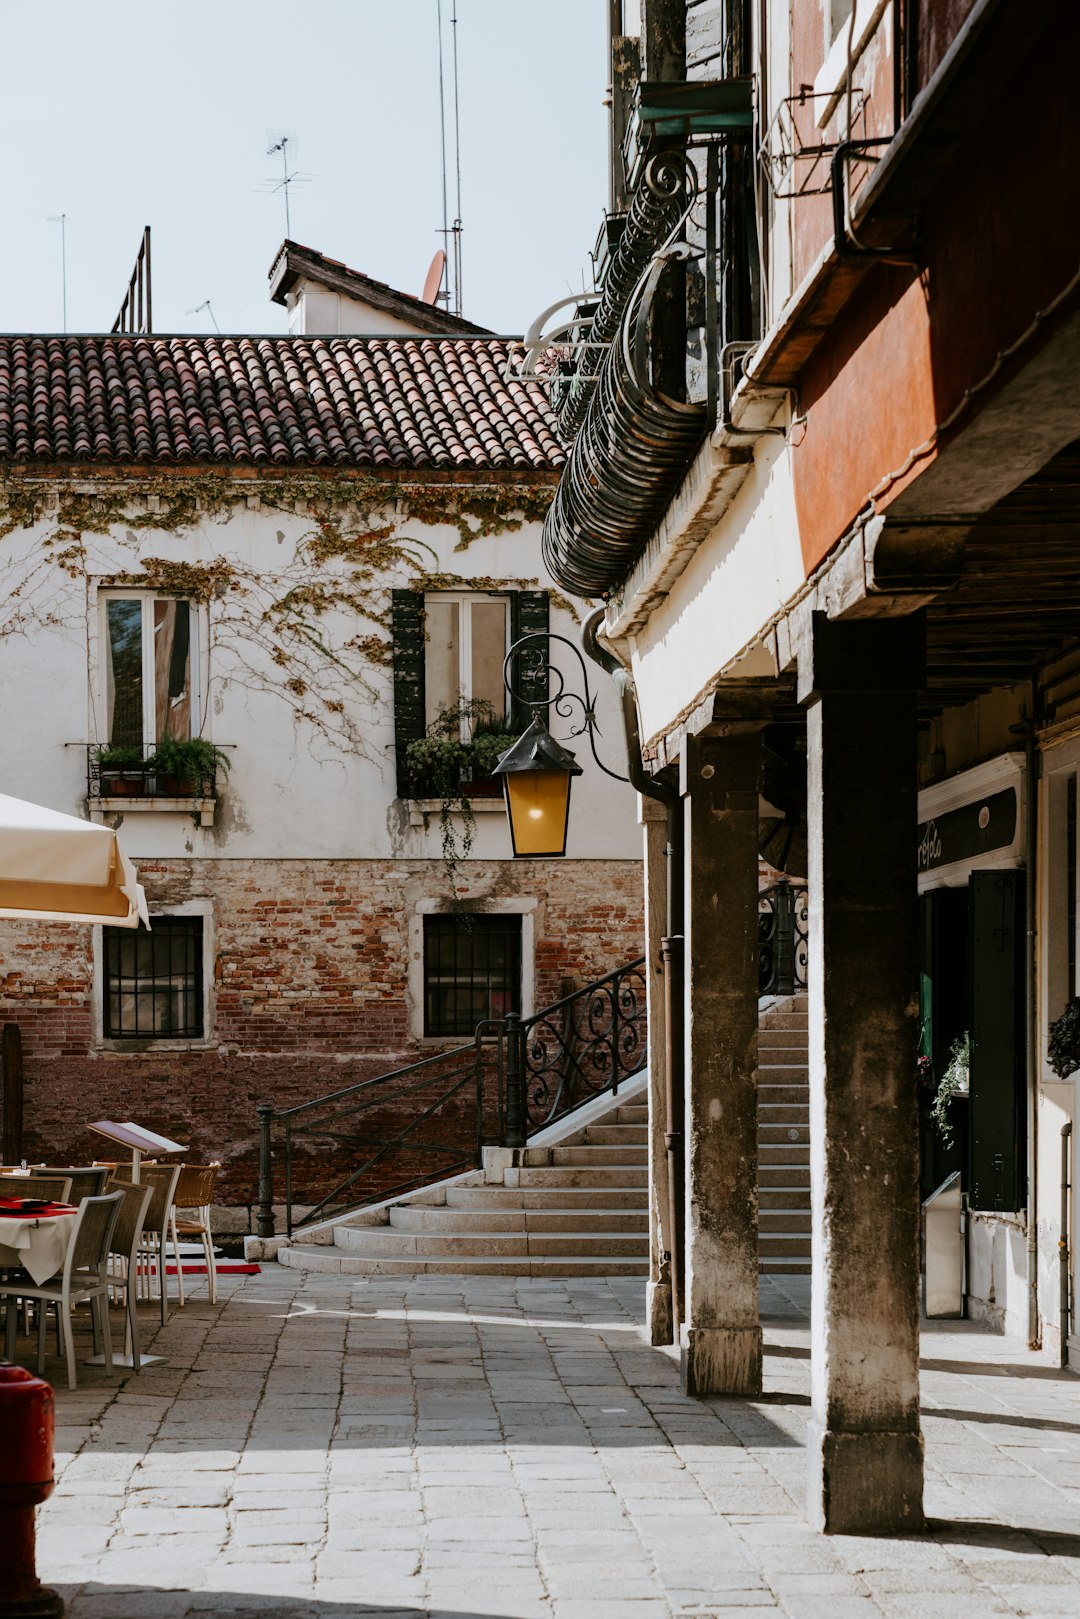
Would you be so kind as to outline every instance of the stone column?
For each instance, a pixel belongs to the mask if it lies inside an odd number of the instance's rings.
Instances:
[[[916,691],[924,681],[925,633],[922,617],[835,623],[816,612],[799,654],[799,697],[808,706],[809,1028],[812,1241],[812,1412],[809,1434],[809,1517],[824,1531],[867,1534],[922,1528],[923,1447],[919,1418],[919,1201],[915,1064],[918,1030],[916,843]]]
[[[671,1270],[674,1242],[670,1227],[668,1159],[666,1138],[665,1049],[665,998],[660,945],[667,928],[667,811],[661,802],[639,796],[639,817],[643,826],[645,907],[645,946],[647,981],[649,1040],[648,1139],[649,1191],[649,1280],[647,1286],[647,1318],[651,1344],[670,1345],[673,1339]]]
[[[687,741],[682,760],[681,785],[685,799],[686,1217],[685,1322],[681,1333],[684,1391],[698,1395],[755,1395],[762,1389],[762,1336],[759,1322],[757,1188],[757,1001],[758,798],[761,758],[759,733]]]

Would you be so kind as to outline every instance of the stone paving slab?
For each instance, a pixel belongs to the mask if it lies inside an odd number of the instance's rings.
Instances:
[[[39,1572],[65,1594],[70,1619],[481,1619],[761,1619],[892,1619],[1080,1616],[1080,1381],[1012,1342],[963,1323],[935,1324],[924,1331],[922,1388],[930,1533],[919,1538],[819,1537],[805,1523],[805,1435],[809,1401],[808,1280],[765,1277],[762,1287],[766,1332],[765,1392],[759,1401],[691,1400],[680,1394],[675,1356],[643,1343],[643,1283],[626,1278],[358,1277],[269,1267],[256,1277],[221,1277],[216,1308],[196,1281],[186,1308],[158,1330],[148,1308],[143,1333],[166,1360],[122,1381],[83,1366],[79,1391],[69,1394],[58,1362],[47,1365],[57,1393],[58,1487],[39,1515]]]

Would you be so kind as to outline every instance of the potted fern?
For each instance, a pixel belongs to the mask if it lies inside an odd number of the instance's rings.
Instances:
[[[184,796],[205,795],[213,791],[217,774],[227,775],[231,765],[228,756],[206,738],[198,737],[182,740],[166,737],[160,741],[145,768],[156,777],[157,793],[166,796]]]
[[[138,795],[142,791],[145,778],[145,761],[142,747],[138,745],[107,744],[97,748],[96,757],[102,797]]]
[[[471,851],[476,824],[471,805],[473,798],[501,796],[501,781],[490,774],[499,758],[516,739],[488,701],[464,698],[461,702],[440,712],[423,737],[409,743],[405,758],[405,775],[410,797],[439,799],[440,831],[443,861],[455,894],[455,868]],[[460,833],[453,819],[456,811],[461,817]]]

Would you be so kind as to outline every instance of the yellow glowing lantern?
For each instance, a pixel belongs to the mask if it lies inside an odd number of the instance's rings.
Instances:
[[[499,760],[493,772],[504,776],[504,789],[515,857],[559,857],[565,854],[572,777],[583,773],[573,755],[553,738],[538,717],[534,717],[528,729]]]

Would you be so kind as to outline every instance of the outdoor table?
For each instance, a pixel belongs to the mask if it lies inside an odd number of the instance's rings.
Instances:
[[[3,1208],[4,1203],[15,1203],[18,1199],[0,1198],[0,1267],[21,1268],[28,1272],[35,1284],[40,1285],[62,1270],[69,1241],[78,1211],[72,1205],[48,1204],[35,1213]]]

